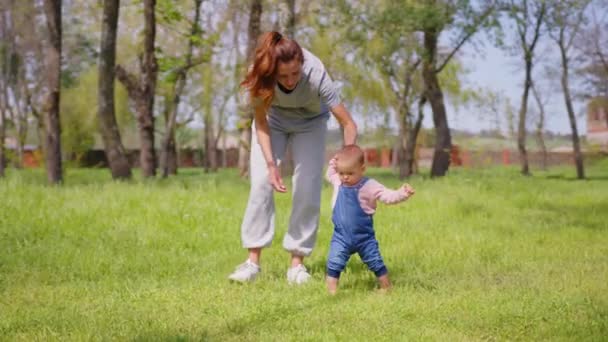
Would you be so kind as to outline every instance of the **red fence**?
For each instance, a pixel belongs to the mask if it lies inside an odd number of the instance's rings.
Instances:
[[[500,165],[519,165],[519,155],[517,151],[505,149],[496,151],[492,150],[466,150],[455,146],[451,152],[451,167],[479,168]],[[394,154],[392,149],[384,148],[377,149],[373,148],[365,148],[364,151],[367,165],[374,167],[382,167],[387,168],[392,166]],[[83,167],[107,167],[104,150],[92,150],[72,158],[77,164]],[[188,149],[179,151],[179,167],[199,167],[203,165],[204,156],[201,150]],[[238,149],[234,148],[223,150],[217,150],[217,156],[218,166],[230,168],[237,167],[238,159]],[[546,156],[546,166],[570,165],[574,163],[573,154],[569,152],[548,152]],[[40,151],[25,151],[23,163],[25,167],[40,167],[42,163]],[[430,167],[433,156],[433,148],[420,148],[417,152],[418,166],[423,167]],[[528,160],[531,167],[541,167],[543,160],[543,154],[538,151],[528,151]],[[134,167],[138,167],[138,151],[129,151],[128,156],[131,163]],[[585,160],[607,157],[606,153],[595,152],[597,153],[585,153]],[[285,159],[286,169],[291,167],[289,152]],[[325,159],[329,160],[336,151],[328,150]]]

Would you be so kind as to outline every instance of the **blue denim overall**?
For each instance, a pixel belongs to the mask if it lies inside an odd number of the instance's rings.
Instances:
[[[334,232],[331,241],[329,254],[327,264],[327,273],[330,277],[339,278],[340,274],[344,269],[351,255],[357,252],[361,259],[376,276],[379,277],[387,273],[387,269],[380,254],[378,245],[373,228],[373,215],[365,213],[360,204],[359,199],[359,191],[367,181],[369,179],[364,177],[356,184],[352,186],[340,185],[333,211],[332,219],[334,226]]]

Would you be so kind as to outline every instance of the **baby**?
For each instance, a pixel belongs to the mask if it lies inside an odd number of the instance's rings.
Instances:
[[[332,220],[334,227],[327,264],[327,287],[330,294],[336,294],[340,274],[344,269],[351,255],[355,253],[359,254],[361,259],[376,276],[381,289],[388,290],[391,286],[387,269],[380,254],[378,243],[375,237],[373,225],[373,215],[378,201],[388,204],[394,204],[404,201],[415,193],[414,189],[409,185],[405,184],[397,190],[390,190],[375,180],[364,177],[365,168],[364,154],[360,147],[353,145],[347,145],[338,152],[330,162],[327,177],[334,187],[332,202],[333,210]]]

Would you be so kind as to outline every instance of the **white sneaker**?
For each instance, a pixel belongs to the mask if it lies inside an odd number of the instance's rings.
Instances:
[[[233,281],[242,282],[250,282],[254,281],[257,276],[261,271],[261,268],[257,265],[248,260],[242,264],[238,265],[235,270],[228,278]]]
[[[287,278],[289,283],[292,284],[296,284],[298,285],[303,284],[309,281],[311,277],[311,276],[307,271],[306,267],[302,264],[297,265],[297,266],[289,268],[287,272]]]

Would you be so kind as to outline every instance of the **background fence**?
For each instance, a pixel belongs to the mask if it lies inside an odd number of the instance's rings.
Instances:
[[[502,165],[519,165],[519,155],[518,151],[506,149],[500,150],[477,150],[463,149],[455,145],[451,152],[451,167],[479,168]],[[364,148],[367,165],[373,167],[389,168],[393,166],[394,154],[392,149],[386,148]],[[91,150],[86,152],[66,158],[73,164],[82,167],[108,167],[104,150]],[[179,167],[204,167],[204,152],[199,149],[185,149],[178,152]],[[237,167],[238,157],[238,149],[233,148],[222,150],[217,150],[217,160],[219,168],[232,168]],[[546,152],[546,167],[560,165],[574,165],[573,152]],[[42,163],[42,153],[38,150],[28,150],[24,152],[23,163],[24,167],[40,167]],[[433,148],[419,148],[416,154],[419,167],[430,167],[433,156]],[[543,163],[543,154],[539,151],[528,151],[528,160],[531,167],[540,168]],[[591,161],[608,156],[607,152],[584,152],[585,161]],[[128,152],[128,157],[133,167],[139,167],[138,150],[132,150]],[[284,169],[291,169],[292,164],[289,152],[285,158]],[[328,149],[325,159],[329,160],[336,151]]]

